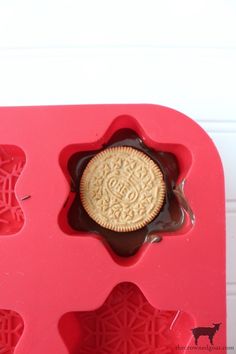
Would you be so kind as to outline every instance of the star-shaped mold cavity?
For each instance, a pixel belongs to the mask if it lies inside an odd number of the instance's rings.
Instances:
[[[135,255],[142,245],[146,242],[160,241],[163,235],[179,235],[191,226],[194,219],[193,214],[188,203],[185,198],[182,188],[184,179],[191,163],[191,155],[184,146],[168,144],[160,144],[153,142],[149,145],[143,132],[141,137],[137,131],[129,128],[121,128],[114,131],[111,126],[105,136],[97,142],[80,145],[75,145],[67,147],[61,152],[60,163],[62,168],[71,186],[70,194],[59,216],[59,223],[64,232],[70,235],[88,235],[88,233],[98,237],[117,255],[122,257],[126,257]],[[91,161],[96,156],[101,152],[119,147],[120,148],[133,149],[144,154],[157,165],[163,176],[165,187],[164,203],[156,216],[151,219],[150,222],[137,230],[122,232],[115,231],[98,224],[86,211],[81,199],[81,179],[86,168]],[[121,210],[115,209],[116,205],[109,206],[110,201],[103,197],[101,207],[107,208],[114,211],[115,215],[122,215]],[[139,203],[140,208],[139,212],[142,213],[143,203]],[[179,164],[179,158],[180,156],[181,164]],[[99,178],[103,178],[100,173]]]
[[[92,354],[96,353],[103,354],[152,354],[156,353],[161,354],[166,354],[183,353],[175,348],[180,344],[183,346],[187,344],[191,336],[190,329],[193,323],[192,317],[185,313],[178,311],[161,311],[151,306],[138,287],[130,283],[122,283],[115,287],[103,305],[99,308],[93,311],[83,312],[74,312],[65,314],[60,320],[59,325],[59,331],[69,351],[69,354]]]
[[[22,227],[24,223],[24,215],[22,210],[18,202],[15,192],[15,186],[18,179],[22,171],[25,164],[25,155],[23,151],[16,146],[8,145],[0,145],[0,235],[7,235],[17,233]]]
[[[22,319],[20,315],[14,311],[8,310],[0,310],[0,353],[3,354],[12,354],[15,352],[15,348],[23,332],[24,326],[23,320]]]

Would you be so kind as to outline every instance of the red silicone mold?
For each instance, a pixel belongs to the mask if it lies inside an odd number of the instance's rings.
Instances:
[[[189,339],[189,329],[193,324],[192,317],[186,314],[174,311],[162,311],[152,307],[138,288],[134,285],[130,283],[123,283],[116,286],[103,305],[96,310],[81,312],[73,312],[65,314],[61,319],[59,323],[60,332],[67,346],[70,353],[79,353],[83,354],[100,353],[135,353],[139,354],[148,353],[175,353],[179,336],[185,344]]]
[[[153,354],[197,352],[200,346],[202,353],[208,353],[210,345],[220,347],[221,353],[225,353],[226,337],[225,250],[225,228],[224,185],[221,161],[214,145],[207,135],[198,125],[181,113],[165,107],[152,105],[86,105],[78,106],[0,108],[1,133],[0,139],[0,353],[29,354],[93,354]],[[183,208],[184,220],[180,227],[169,231],[161,230],[142,239],[132,255],[123,257],[116,252],[117,238],[112,245],[104,237],[102,229],[98,232],[72,228],[67,215],[77,195],[71,186],[71,176],[67,165],[73,155],[80,152],[97,151],[103,148],[115,133],[123,129],[134,131],[149,149],[173,154],[178,162],[178,174],[174,188],[174,192]]]

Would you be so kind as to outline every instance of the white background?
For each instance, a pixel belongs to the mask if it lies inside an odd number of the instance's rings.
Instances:
[[[172,0],[144,0],[95,1],[47,0],[0,0],[0,106],[96,103],[152,103],[165,105],[181,111],[199,122],[211,135],[220,151],[225,169],[227,205],[227,267],[228,345],[236,345],[235,337],[236,329],[236,268],[235,259],[236,241],[235,237],[236,225],[236,71],[236,0]]]

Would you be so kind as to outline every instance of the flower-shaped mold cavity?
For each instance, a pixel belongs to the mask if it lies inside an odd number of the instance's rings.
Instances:
[[[15,185],[23,169],[25,162],[25,154],[19,147],[11,145],[0,145],[0,235],[7,235],[17,233],[22,227],[24,223],[24,217],[23,212],[17,200],[15,193]]]
[[[64,232],[70,235],[82,234],[90,233],[99,235],[105,243],[114,251],[116,255],[125,257],[134,255],[140,248],[144,242],[151,242],[161,240],[160,236],[171,235],[178,235],[185,232],[188,228],[192,226],[193,219],[193,215],[189,205],[184,196],[182,189],[184,180],[191,164],[191,155],[187,149],[183,146],[170,144],[160,144],[148,140],[144,133],[137,126],[135,130],[127,127],[113,130],[112,125],[102,139],[94,143],[79,146],[79,145],[68,146],[62,152],[60,158],[60,164],[71,185],[71,191],[67,200],[59,216],[59,223]],[[80,182],[83,172],[91,159],[106,148],[120,147],[121,146],[130,147],[140,151],[153,160],[162,172],[166,187],[164,203],[159,213],[146,225],[138,230],[126,232],[119,232],[113,231],[99,225],[88,215],[83,206],[81,200]]]
[[[192,318],[188,314],[177,311],[164,311],[156,309],[150,305],[140,290],[134,285],[130,283],[122,283],[115,287],[103,305],[95,311],[66,313],[60,320],[59,325],[59,330],[65,342],[70,354],[92,354],[96,353],[103,354],[147,354],[160,353],[158,354],[184,353],[180,350],[176,351],[176,347],[181,343],[182,346],[186,345],[190,339],[193,322]]]
[[[0,310],[0,353],[3,354],[13,354],[15,350],[15,348],[23,332],[24,326],[23,320],[19,314],[13,311],[9,310]]]

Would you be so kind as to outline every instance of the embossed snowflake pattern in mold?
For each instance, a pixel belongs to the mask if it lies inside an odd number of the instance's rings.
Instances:
[[[16,346],[23,332],[23,327],[24,327],[22,318],[15,312],[14,311],[6,310],[0,310],[0,354],[13,354]]]
[[[0,234],[11,234],[16,232],[23,226],[24,216],[22,210],[19,205],[15,195],[15,185],[18,178],[22,171],[25,161],[24,156],[19,153],[19,150],[16,146],[15,151],[12,147],[8,152],[6,148],[0,147]],[[16,155],[14,155],[14,150],[15,152]]]
[[[77,313],[81,330],[80,345],[77,352],[79,354],[90,354],[94,353],[105,354],[111,353],[116,354],[170,354],[175,352],[173,338],[170,328],[173,321],[176,315],[176,311],[161,311],[154,308],[150,305],[137,287],[128,283],[124,283],[117,286],[108,298],[102,307],[94,311]]]

